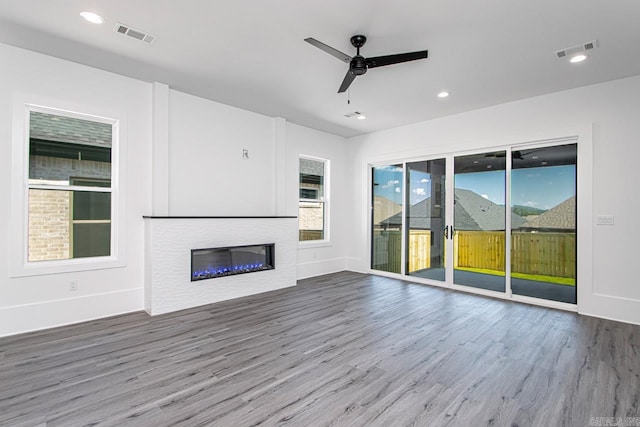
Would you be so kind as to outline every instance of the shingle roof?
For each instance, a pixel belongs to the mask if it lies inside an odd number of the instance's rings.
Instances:
[[[472,191],[463,189],[455,189],[456,200],[456,204],[461,205],[463,209],[456,209],[455,213],[455,227],[459,230],[505,230],[505,206],[496,204]],[[511,224],[512,228],[517,228],[525,224],[526,220],[515,213],[511,213]]]
[[[455,201],[456,207],[454,213],[454,225],[457,230],[482,230],[486,231],[495,230],[505,230],[505,207],[501,205],[496,204],[472,191],[461,189],[455,189]],[[413,229],[430,229],[431,225],[431,197],[424,200],[410,207],[410,219],[409,226]],[[399,213],[386,219],[381,223],[393,226],[400,226],[403,214]],[[512,228],[518,228],[527,222],[525,219],[516,214],[512,213],[511,219],[512,223]]]
[[[378,224],[391,216],[398,214],[401,215],[402,205],[396,203],[384,197],[380,196],[374,196],[374,207],[373,218],[374,224]]]
[[[111,147],[112,143],[112,126],[109,124],[74,118],[32,111],[30,114],[30,138],[43,140],[88,145],[106,147]]]
[[[575,230],[576,224],[576,199],[574,195],[568,199],[526,223],[523,228],[533,229],[560,230]]]

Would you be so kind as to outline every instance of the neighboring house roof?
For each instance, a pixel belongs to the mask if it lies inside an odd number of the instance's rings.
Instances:
[[[32,111],[30,114],[30,138],[42,140],[105,147],[109,148],[112,144],[112,125],[98,122]]]
[[[455,198],[454,227],[458,230],[482,230],[486,231],[495,230],[505,230],[505,207],[494,203],[472,191],[461,189],[455,189]],[[431,197],[424,200],[410,207],[410,228],[415,229],[431,229]],[[400,225],[402,220],[402,214],[398,213],[381,222],[386,225],[396,227]],[[512,223],[512,228],[518,228],[526,223],[525,219],[516,214],[512,213],[511,219]]]
[[[402,205],[396,203],[391,200],[381,196],[374,196],[373,224],[378,224],[382,221],[394,215],[399,213],[401,216]]]
[[[522,228],[528,229],[547,230],[575,230],[576,226],[576,197],[573,196],[526,223]]]

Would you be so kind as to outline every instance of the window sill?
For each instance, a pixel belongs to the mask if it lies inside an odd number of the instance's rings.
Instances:
[[[331,241],[329,240],[319,240],[317,241],[307,241],[299,242],[298,247],[298,249],[316,248],[321,247],[328,247],[333,246]]]
[[[69,273],[84,271],[125,267],[124,261],[112,256],[108,257],[103,257],[81,258],[65,260],[43,261],[36,261],[13,267],[11,271],[11,277],[23,277],[54,274]]]

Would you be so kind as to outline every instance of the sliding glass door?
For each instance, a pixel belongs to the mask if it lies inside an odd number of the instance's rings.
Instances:
[[[372,168],[372,232],[371,269],[376,270],[395,273],[401,273],[402,259],[402,232],[403,222],[402,218],[403,206],[403,165],[399,164],[378,166]]]
[[[511,193],[511,207],[513,215],[523,219],[524,223],[511,222],[511,287],[513,294],[521,295],[575,304],[577,299],[576,290],[576,187],[577,144],[569,144],[556,146],[516,150],[512,152]]]
[[[501,292],[505,292],[505,237],[506,223],[505,212],[506,190],[506,150],[454,157],[454,164],[454,219],[453,224],[454,268],[453,281],[457,284]]]
[[[372,167],[372,192],[371,269],[425,279],[427,283],[437,281],[447,286],[459,285],[488,291],[575,304],[577,300],[576,285],[576,190],[577,143],[510,147],[499,150],[376,166]]]
[[[446,198],[445,193],[446,185],[446,159],[435,159],[408,163],[406,165],[407,174],[406,181],[406,212],[405,216],[406,232],[405,240],[406,244],[406,271],[409,275],[441,281],[445,281],[445,249],[446,245],[445,226]]]

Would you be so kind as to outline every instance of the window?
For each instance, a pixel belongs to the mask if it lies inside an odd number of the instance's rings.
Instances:
[[[92,257],[105,257],[112,255],[112,156],[114,124],[85,116],[73,115],[63,115],[50,110],[31,109],[29,113],[28,160],[27,262],[62,260]]]
[[[328,240],[327,230],[328,194],[327,188],[328,164],[327,160],[300,157],[299,166],[299,241],[317,241]]]

